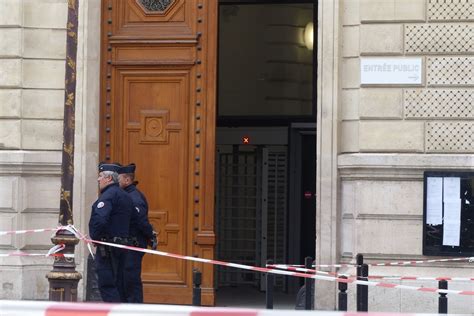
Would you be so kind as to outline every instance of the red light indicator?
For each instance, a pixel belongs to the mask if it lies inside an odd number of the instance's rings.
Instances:
[[[242,139],[242,143],[245,144],[250,144],[250,137],[248,136],[243,136]]]

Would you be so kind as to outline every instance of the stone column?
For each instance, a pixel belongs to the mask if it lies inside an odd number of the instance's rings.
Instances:
[[[337,196],[338,178],[337,162],[338,146],[338,100],[339,78],[339,0],[323,0],[318,2],[318,48],[317,117],[317,162],[316,189],[317,193],[316,220],[316,263],[334,263],[338,260],[337,255],[338,200]],[[335,309],[336,285],[332,282],[316,282],[315,288],[316,298],[316,309]]]
[[[64,114],[63,137],[61,187],[60,203],[59,224],[64,225],[73,225],[73,192],[74,170],[74,151],[75,117],[76,84],[77,70],[76,66],[77,56],[78,34],[78,12],[79,0],[68,0],[67,38],[66,49],[65,99],[64,106]],[[47,274],[50,285],[49,299],[56,301],[77,301],[77,286],[79,281],[82,277],[80,273],[74,270],[76,265],[73,257],[67,257],[57,256],[55,260],[52,271]],[[62,244],[66,245],[64,252],[66,254],[74,254],[74,249],[79,241],[73,234],[65,230],[60,230],[52,240],[55,245]]]

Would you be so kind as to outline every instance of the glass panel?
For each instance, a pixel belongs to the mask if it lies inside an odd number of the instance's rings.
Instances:
[[[221,5],[219,20],[219,55],[218,116],[312,116],[313,51],[307,48],[304,38],[306,26],[313,21],[313,4],[243,4],[241,5]]]

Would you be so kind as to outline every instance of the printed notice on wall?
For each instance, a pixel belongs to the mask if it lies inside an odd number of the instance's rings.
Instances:
[[[460,199],[460,178],[458,177],[444,177],[443,179],[444,185],[443,200],[444,202],[452,200],[456,200]]]
[[[448,246],[459,246],[460,242],[461,216],[460,218],[461,204],[461,199],[456,200],[450,200],[444,203],[444,214],[443,237],[443,245]]]
[[[427,203],[426,208],[427,214],[426,219],[426,223],[430,225],[442,225],[442,207],[443,199],[442,201],[443,195],[443,177],[427,177]]]
[[[474,170],[470,171],[438,170],[423,171],[423,255],[448,256],[474,256]]]
[[[460,242],[461,216],[460,182],[460,177],[444,177],[443,180],[443,195],[444,207],[443,230],[443,245],[448,246],[459,246]]]

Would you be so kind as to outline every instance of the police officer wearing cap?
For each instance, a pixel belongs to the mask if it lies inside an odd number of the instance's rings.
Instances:
[[[149,222],[148,217],[148,204],[146,198],[142,192],[137,189],[135,178],[135,171],[136,167],[134,163],[122,167],[118,170],[120,187],[128,193],[134,203],[136,210],[132,215],[130,229],[130,236],[136,247],[147,248],[148,241],[152,241],[152,249],[156,250],[157,245],[156,236],[152,226]],[[143,303],[143,289],[141,275],[142,259],[145,253],[134,251],[128,251],[125,267],[125,284],[127,292],[127,299],[129,303]]]
[[[110,164],[100,163],[99,168],[98,182],[100,193],[98,200],[94,202],[89,223],[89,231],[90,235],[93,240],[104,241],[120,244],[128,244],[130,221],[132,214],[135,210],[132,200],[127,193],[120,189],[118,182],[118,171],[120,166],[116,164]],[[124,283],[124,268],[127,251],[119,248],[104,246],[97,243],[97,250],[95,260],[99,291],[104,302],[126,302],[126,297]]]

